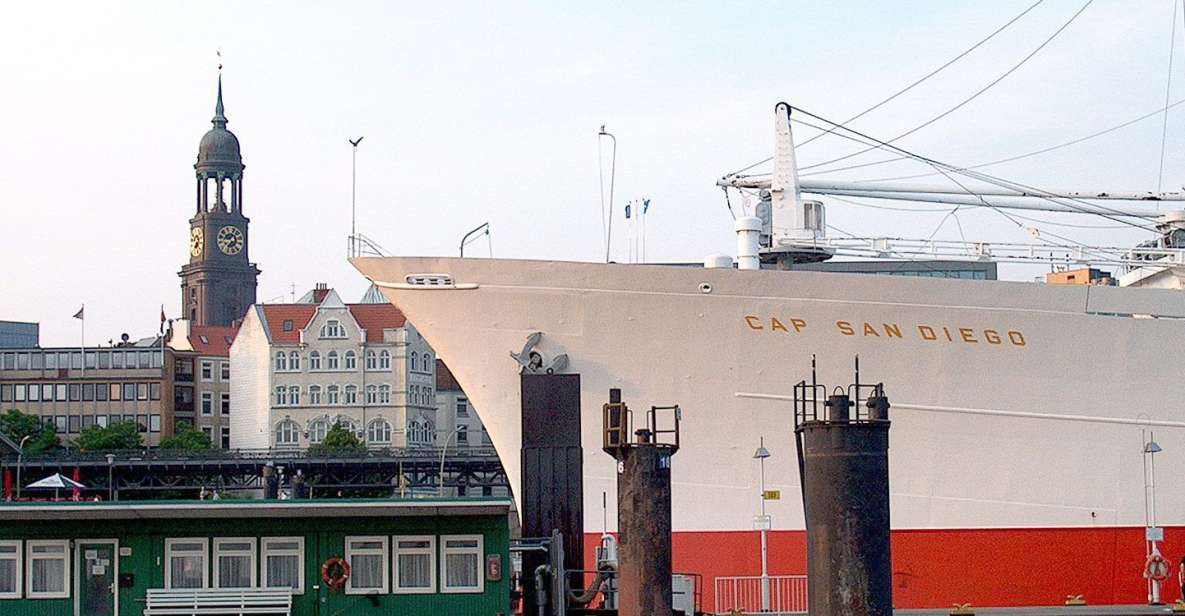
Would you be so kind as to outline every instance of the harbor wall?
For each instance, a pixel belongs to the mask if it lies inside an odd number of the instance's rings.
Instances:
[[[1097,527],[1081,528],[931,529],[893,530],[891,537],[894,604],[899,608],[948,608],[956,602],[982,607],[1061,605],[1069,594],[1083,594],[1089,604],[1137,604],[1146,602],[1146,585],[1142,573],[1144,565],[1144,529],[1140,527]],[[673,571],[703,575],[703,608],[707,611],[714,609],[714,578],[725,576],[760,576],[760,534],[756,531],[682,531],[673,533]],[[770,531],[769,536],[770,575],[806,575],[806,531]],[[1178,564],[1185,551],[1185,526],[1166,527],[1162,551],[1174,567],[1163,592],[1166,603],[1182,597],[1175,582]],[[586,560],[594,553],[599,534],[585,534]]]

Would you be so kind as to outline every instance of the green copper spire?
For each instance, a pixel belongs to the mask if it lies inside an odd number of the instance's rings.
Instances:
[[[221,75],[221,70],[218,77],[218,86],[217,99],[215,111],[215,115],[212,120],[213,125],[217,128],[221,128],[225,129],[227,123],[227,119],[224,114],[224,108],[222,92]]]

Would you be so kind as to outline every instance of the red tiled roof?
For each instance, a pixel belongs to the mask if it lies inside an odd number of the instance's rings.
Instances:
[[[317,308],[317,304],[264,304],[262,308],[266,319],[271,339],[275,343],[294,344],[299,342],[299,333],[312,319]],[[366,330],[368,342],[381,342],[383,338],[383,330],[404,327],[406,319],[402,312],[390,304],[352,304],[347,306],[360,327]],[[284,331],[284,321],[292,321],[291,331]]]
[[[238,327],[216,326],[193,326],[190,331],[189,340],[190,344],[195,351],[202,355],[221,356],[228,356],[230,347],[238,331]]]
[[[381,342],[383,338],[383,330],[404,327],[407,318],[397,308],[390,304],[350,304],[348,308],[361,327],[366,330],[367,342]]]
[[[312,318],[316,309],[316,305],[310,304],[268,304],[262,306],[271,340],[276,343],[299,343],[299,331],[306,326]],[[291,321],[292,325],[290,331],[284,331],[284,321]]]
[[[461,387],[445,363],[437,358],[436,363],[436,387],[437,391],[445,391],[447,390],[460,391]]]

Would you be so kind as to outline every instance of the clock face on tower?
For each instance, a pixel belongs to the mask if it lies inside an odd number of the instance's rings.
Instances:
[[[190,249],[191,256],[196,257],[200,256],[203,251],[203,233],[200,227],[191,228]]]
[[[231,255],[236,255],[244,248],[244,237],[242,231],[236,227],[227,225],[221,228],[218,233],[217,238],[217,245],[224,254]]]

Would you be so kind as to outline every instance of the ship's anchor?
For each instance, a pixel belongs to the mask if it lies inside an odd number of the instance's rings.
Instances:
[[[510,356],[520,365],[522,373],[531,374],[553,374],[564,370],[568,365],[568,355],[561,353],[552,358],[551,362],[545,365],[543,355],[534,349],[542,339],[543,332],[534,332],[528,336],[523,349],[518,353],[511,351]]]

